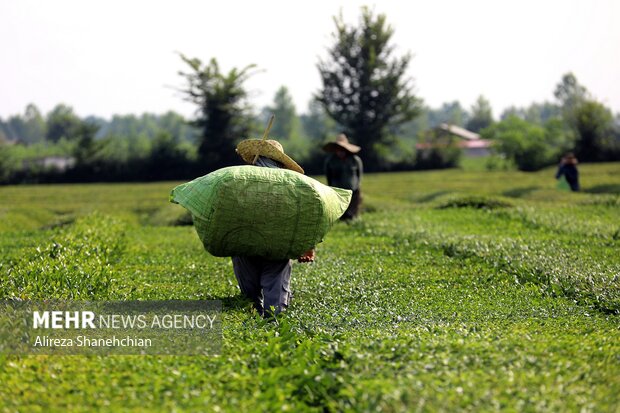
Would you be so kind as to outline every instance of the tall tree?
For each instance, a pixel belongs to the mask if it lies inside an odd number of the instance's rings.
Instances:
[[[196,133],[195,129],[188,125],[183,116],[172,111],[169,111],[159,117],[158,122],[160,129],[159,133],[161,134],[161,130],[169,132],[175,141],[180,142],[194,142]]]
[[[474,132],[477,132],[493,124],[493,120],[492,109],[490,103],[484,96],[480,95],[476,101],[471,108],[471,116],[469,120],[466,125],[467,129]]]
[[[561,107],[555,104],[546,101],[540,104],[536,103],[532,103],[526,110],[525,114],[525,118],[527,121],[536,123],[540,124],[544,124],[548,121],[555,118],[560,119],[562,115]]]
[[[253,74],[254,65],[250,65],[240,70],[234,68],[226,74],[222,73],[216,60],[212,59],[205,66],[198,58],[188,58],[181,54],[182,59],[191,71],[178,73],[186,80],[186,88],[182,90],[187,100],[197,105],[197,118],[191,123],[202,131],[198,151],[201,162],[209,170],[213,170],[238,163],[238,158],[234,150],[237,142],[249,135],[251,127],[250,107],[247,101],[247,93],[242,84]]]
[[[8,124],[3,121],[1,117],[0,119],[0,143],[3,142],[7,142],[12,139],[11,138],[8,127]]]
[[[410,52],[401,57],[393,57],[395,47],[389,43],[395,30],[386,23],[386,16],[382,14],[375,16],[371,10],[364,6],[358,26],[347,25],[344,21],[342,15],[333,19],[337,28],[333,35],[335,43],[328,51],[328,58],[319,62],[318,67],[323,85],[317,96],[329,115],[340,124],[351,139],[362,147],[367,170],[379,169],[382,164],[377,145],[388,144],[388,128],[402,124],[412,119],[418,114],[421,102],[413,93],[413,80],[405,75],[411,59]]]
[[[29,104],[26,108],[24,116],[24,134],[23,138],[25,142],[29,144],[43,141],[45,139],[46,129],[46,123],[40,111],[37,106],[33,104]]]
[[[74,151],[74,155],[76,159],[76,163],[79,168],[92,169],[96,168],[97,153],[101,145],[99,142],[95,141],[95,136],[98,130],[98,126],[87,122],[80,122],[74,129],[72,138],[78,141],[78,143]]]
[[[563,75],[561,82],[557,84],[554,93],[554,95],[558,100],[562,106],[567,116],[572,117],[572,112],[577,106],[588,98],[589,94],[586,88],[579,84],[575,75],[569,72]]]
[[[287,153],[297,159],[302,159],[306,157],[309,149],[309,144],[302,135],[301,126],[293,100],[288,90],[285,86],[281,86],[276,92],[272,105],[264,108],[263,111],[264,124],[266,124],[267,120],[272,114],[276,117],[270,135],[276,139],[280,140]]]
[[[12,155],[12,152],[8,148],[7,144],[3,138],[3,134],[0,130],[0,183],[4,183],[9,180],[12,174],[16,167],[16,161]]]
[[[521,171],[534,171],[553,164],[557,162],[559,157],[575,143],[572,132],[566,128],[560,119],[551,119],[543,125],[531,123],[515,115],[509,115],[504,119],[483,130],[482,134],[483,138],[494,140],[494,150],[513,161]]]
[[[31,144],[43,141],[45,139],[46,127],[46,123],[38,108],[33,104],[29,104],[26,108],[24,115],[15,115],[10,117],[5,125],[0,125],[0,130],[4,130],[5,135],[8,139],[20,142],[24,144]]]
[[[442,123],[446,123],[463,127],[468,119],[468,115],[465,109],[461,105],[459,101],[454,101],[449,103],[443,103],[439,109],[433,110],[429,110],[429,120],[432,127],[436,127]]]
[[[610,159],[618,150],[617,144],[613,136],[613,116],[611,111],[602,104],[593,100],[585,100],[576,106],[574,110],[574,126],[578,136],[575,149],[575,154],[580,160],[590,161],[618,160],[616,159]],[[608,150],[614,153],[611,155]]]
[[[19,115],[14,115],[9,117],[6,123],[6,129],[8,138],[13,141],[21,142],[25,142],[24,138],[25,132],[25,123],[23,118]]]
[[[517,107],[513,105],[504,109],[504,110],[500,115],[500,121],[506,120],[507,119],[511,117],[516,117],[520,119],[525,119],[526,117],[526,109]]]
[[[53,142],[58,142],[62,137],[69,139],[79,138],[78,135],[82,135],[83,130],[81,130],[82,122],[80,118],[76,115],[71,107],[63,104],[58,104],[47,116],[47,126],[46,139]]]
[[[575,146],[575,154],[581,161],[592,161],[615,160],[620,150],[613,136],[613,116],[610,110],[593,98],[584,86],[580,84],[573,73],[566,73],[556,87],[554,93],[562,107],[562,111],[565,123],[573,129],[578,137]]]
[[[337,130],[337,127],[335,123],[326,113],[322,105],[316,99],[311,99],[308,104],[307,113],[300,115],[301,122],[305,136],[311,139],[316,144],[320,144],[327,140],[330,134],[335,134]]]
[[[535,124],[543,125],[548,121],[552,119],[560,119],[562,115],[562,108],[555,104],[546,101],[542,103],[533,103],[529,106],[520,108],[512,106],[505,109],[500,116],[500,120],[504,120],[511,116],[515,116]]]
[[[276,138],[285,139],[291,138],[293,134],[298,133],[298,121],[295,105],[287,87],[281,86],[276,92],[272,105],[265,108],[266,119],[268,119],[271,114],[275,115],[275,120],[270,134]]]

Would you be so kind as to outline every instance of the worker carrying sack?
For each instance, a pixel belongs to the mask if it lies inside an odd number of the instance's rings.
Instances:
[[[332,225],[344,212],[350,203],[352,191],[326,186],[316,180],[291,170],[259,167],[247,165],[223,168],[174,188],[170,196],[170,201],[181,205],[191,212],[196,230],[206,250],[214,256],[257,256],[273,259],[297,258],[323,240]]]

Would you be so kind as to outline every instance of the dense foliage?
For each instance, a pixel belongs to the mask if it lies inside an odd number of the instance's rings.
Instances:
[[[485,98],[480,95],[472,107],[471,115],[466,124],[467,129],[473,132],[478,132],[487,127],[493,124],[494,120],[493,118],[491,105],[489,101]]]
[[[276,92],[272,103],[257,113],[248,105],[244,83],[252,73],[253,66],[223,74],[214,58],[206,66],[198,59],[182,58],[191,70],[181,73],[186,82],[185,97],[196,104],[196,119],[188,120],[176,113],[131,115],[114,115],[109,121],[92,115],[81,119],[69,105],[59,104],[45,115],[32,103],[22,113],[0,121],[0,183],[45,182],[132,181],[192,178],[223,166],[241,163],[233,148],[242,139],[260,136],[270,115],[277,117],[270,135],[282,142],[286,151],[311,174],[322,174],[325,155],[321,147],[343,130],[364,147],[360,154],[368,169],[403,170],[449,168],[474,161],[493,169],[515,166],[522,171],[533,171],[557,163],[565,152],[573,151],[581,162],[620,160],[620,117],[599,102],[568,72],[555,87],[556,102],[533,103],[525,108],[509,107],[501,115],[498,123],[493,118],[490,102],[481,95],[468,111],[457,101],[445,103],[437,108],[419,105],[403,72],[407,66],[409,56],[389,62],[393,48],[388,44],[393,31],[385,22],[385,16],[376,16],[364,8],[360,27],[351,27],[337,19],[337,43],[332,50],[332,60],[320,64],[320,70],[332,85],[323,89],[323,95],[310,101],[305,113],[298,114],[288,88],[282,85]],[[456,136],[441,136],[439,126],[445,123],[480,131],[482,137],[492,140],[495,155],[486,159],[465,159]],[[396,90],[402,95],[387,106],[382,103]],[[373,110],[356,106],[359,102],[367,102]],[[361,130],[365,134],[364,143],[356,138]],[[347,79],[354,71],[362,80]],[[386,75],[374,76],[376,70]],[[339,104],[336,95],[343,99]]]
[[[462,156],[462,150],[457,144],[457,138],[443,133],[438,133],[436,129],[432,129],[423,136],[420,140],[420,144],[416,152],[415,165],[415,169],[440,169],[457,167]]]
[[[532,124],[516,116],[512,115],[505,119],[483,130],[482,136],[493,141],[495,150],[514,162],[521,171],[535,171],[547,166],[557,163],[564,153],[573,148],[574,144],[574,138],[570,131],[566,129],[559,119],[551,119],[543,125]]]
[[[375,16],[369,8],[363,8],[359,26],[346,25],[342,16],[335,19],[336,31],[333,36],[335,43],[328,51],[328,58],[319,62],[318,67],[322,82],[322,87],[317,96],[328,114],[342,127],[344,132],[357,144],[361,146],[364,152],[366,169],[371,170],[384,169],[388,166],[378,155],[380,146],[389,144],[388,137],[389,128],[398,126],[412,119],[418,114],[420,107],[420,100],[414,95],[412,81],[406,73],[411,57],[410,53],[400,57],[394,57],[394,46],[390,44],[394,31],[387,23],[385,15]]]
[[[197,105],[196,118],[193,123],[201,132],[198,153],[201,162],[206,171],[210,171],[235,164],[239,161],[234,149],[240,140],[248,136],[251,129],[251,121],[247,99],[247,92],[244,88],[244,84],[253,73],[254,65],[249,65],[240,70],[233,68],[227,73],[222,73],[216,59],[212,58],[209,63],[204,65],[198,58],[188,58],[181,55],[182,60],[186,63],[191,71],[178,73],[187,81],[183,92],[187,100]]]
[[[563,76],[561,81],[556,87],[554,94],[561,104],[565,123],[572,128],[576,136],[575,155],[583,161],[595,161],[616,160],[620,159],[620,125],[614,125],[612,112],[591,96],[585,87],[578,82],[574,74],[568,73]]]

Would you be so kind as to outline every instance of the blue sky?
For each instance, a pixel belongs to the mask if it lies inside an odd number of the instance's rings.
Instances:
[[[553,100],[553,88],[565,72],[572,71],[594,96],[616,112],[620,111],[620,2],[610,0],[570,1],[548,0],[488,0],[382,1],[373,3],[361,1],[260,1],[150,1],[0,0],[0,118],[21,112],[32,101],[46,113],[59,101],[73,106],[78,114],[109,117],[113,114],[177,111],[190,117],[194,109],[174,91],[183,84],[177,73],[183,66],[176,52],[207,61],[215,56],[224,70],[254,63],[262,70],[247,83],[252,102],[257,108],[270,103],[277,88],[285,84],[291,91],[299,113],[304,111],[311,96],[321,86],[315,63],[332,43],[333,17],[341,11],[346,21],[357,22],[362,4],[373,7],[376,12],[385,14],[395,30],[394,40],[397,54],[409,51],[415,54],[408,72],[415,80],[417,93],[431,107],[456,99],[468,108],[481,93],[490,100],[496,116],[509,105],[525,106],[534,101]]]

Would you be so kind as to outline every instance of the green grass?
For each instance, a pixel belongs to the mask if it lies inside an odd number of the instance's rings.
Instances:
[[[224,306],[222,355],[212,357],[154,356],[0,356],[0,411],[458,411],[618,411],[620,404],[620,294],[620,164],[580,165],[584,192],[576,194],[556,191],[552,169],[530,174],[516,172],[446,171],[366,175],[363,184],[365,212],[362,219],[350,225],[338,223],[317,250],[316,264],[294,264],[292,283],[295,298],[290,309],[276,324],[263,321],[251,311],[251,304],[241,299],[229,260],[208,256],[201,245],[182,208],[166,202],[173,183],[121,185],[72,185],[0,187],[0,297],[132,300],[163,299],[221,299]]]

